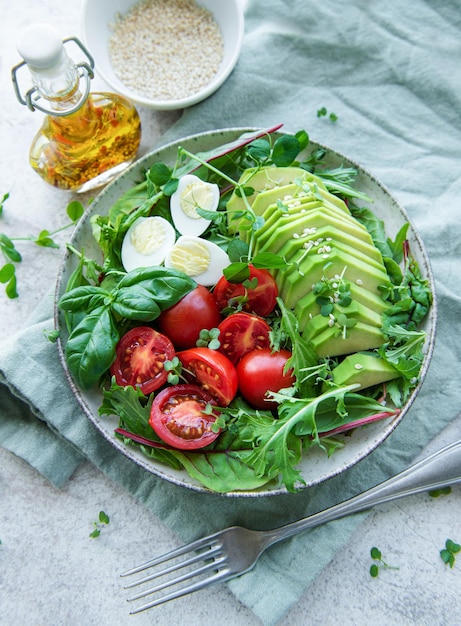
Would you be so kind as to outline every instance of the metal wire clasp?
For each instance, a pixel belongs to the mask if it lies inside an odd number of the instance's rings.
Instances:
[[[26,106],[32,111],[39,110],[46,114],[50,114],[54,116],[66,116],[79,110],[87,100],[90,90],[90,82],[94,75],[94,59],[82,42],[76,37],[69,37],[62,40],[64,45],[70,42],[74,42],[78,46],[88,60],[75,63],[80,81],[84,81],[85,85],[81,96],[72,108],[62,111],[51,110],[40,104],[39,101],[42,97],[35,86],[29,89],[23,97],[19,84],[18,71],[28,64],[24,61],[14,66],[11,71],[13,84],[16,96],[18,100],[21,104]]]

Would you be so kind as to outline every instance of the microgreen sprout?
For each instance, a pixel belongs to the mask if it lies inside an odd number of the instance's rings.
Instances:
[[[4,194],[0,201],[0,216],[2,215],[5,201],[9,198],[9,194],[8,192]]]
[[[380,569],[388,569],[397,570],[400,568],[387,564],[382,558],[382,554],[380,550],[376,547],[372,547],[370,551],[371,558],[377,562],[373,563],[370,567],[370,575],[375,579],[379,574]]]
[[[442,495],[449,495],[453,489],[449,486],[445,487],[443,487],[439,489],[430,491],[429,490],[428,494],[430,497],[435,498],[439,497]]]
[[[344,338],[346,337],[347,329],[354,327],[357,323],[356,319],[347,315],[343,310],[336,314],[335,307],[339,306],[346,309],[352,302],[350,287],[350,283],[343,278],[346,267],[341,275],[337,275],[333,278],[324,277],[312,286],[313,294],[317,294],[316,301],[320,308],[320,314],[325,317],[329,318],[329,326],[338,326]]]
[[[96,538],[100,535],[103,525],[108,525],[110,521],[109,517],[104,511],[100,511],[99,514],[98,518],[98,522],[93,522],[93,526],[94,528],[92,532],[88,535],[92,538]]]
[[[68,228],[75,225],[83,214],[84,209],[81,203],[77,201],[71,201],[67,207],[67,214],[71,222],[56,230],[52,231],[45,229],[41,230],[37,236],[17,237],[8,237],[5,233],[0,233],[0,250],[5,258],[6,262],[0,269],[0,282],[6,285],[5,292],[8,298],[13,299],[18,297],[17,286],[16,265],[22,261],[22,256],[16,247],[15,242],[30,242],[42,247],[55,248],[59,248],[59,244],[54,239],[55,235]],[[3,204],[8,195],[5,193],[0,204],[0,215],[3,209]]]
[[[55,329],[44,329],[43,333],[47,340],[51,343],[56,343],[57,340],[59,336],[59,330]]]
[[[332,112],[328,114],[326,107],[321,107],[321,108],[317,110],[317,116],[318,118],[322,117],[326,117],[328,115],[329,120],[333,122],[337,122],[338,116],[334,113]]]
[[[219,349],[220,345],[219,336],[220,332],[218,328],[209,329],[203,329],[200,331],[199,338],[196,343],[197,347],[207,347],[210,349],[215,350]]]
[[[440,555],[445,564],[446,564],[453,568],[455,563],[455,555],[461,551],[461,545],[455,542],[448,538],[445,543],[445,548],[440,551]]]
[[[169,373],[167,379],[168,383],[174,385],[179,383],[180,379],[183,379],[182,374],[182,366],[181,362],[177,356],[174,356],[173,359],[164,362],[164,370]]]

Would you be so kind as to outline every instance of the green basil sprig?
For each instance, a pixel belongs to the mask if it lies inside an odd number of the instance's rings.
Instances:
[[[97,383],[102,374],[109,369],[115,357],[116,346],[121,334],[117,321],[121,318],[146,323],[155,320],[162,311],[174,305],[185,295],[196,287],[196,281],[180,271],[158,266],[147,268],[140,268],[126,274],[110,289],[92,285],[78,286],[66,292],[60,299],[58,304],[59,308],[68,313],[78,314],[78,323],[71,331],[66,346],[66,358],[71,373],[82,388],[86,389]]]

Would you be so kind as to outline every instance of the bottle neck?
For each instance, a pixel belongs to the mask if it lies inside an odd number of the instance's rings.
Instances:
[[[29,67],[33,84],[36,88],[40,96],[45,99],[50,103],[50,109],[61,112],[72,109],[81,98],[82,94],[80,87],[80,77],[76,66],[63,49],[63,53],[60,62],[51,68],[43,69],[37,69]]]

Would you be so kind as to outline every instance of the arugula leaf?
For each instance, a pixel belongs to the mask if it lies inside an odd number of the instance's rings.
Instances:
[[[315,382],[310,376],[306,376],[305,371],[310,368],[318,366],[318,358],[316,352],[312,347],[300,334],[298,328],[298,321],[293,311],[286,308],[282,300],[278,297],[277,302],[281,312],[280,330],[290,339],[292,356],[287,363],[287,368],[292,368],[296,381],[295,385],[299,395],[302,397],[309,397],[314,395]]]
[[[324,447],[320,438],[320,433],[329,431],[340,425],[351,423],[371,412],[393,412],[371,398],[352,393],[359,385],[350,385],[339,388],[331,389],[314,398],[287,398],[278,408],[278,419],[271,420],[264,416],[256,419],[254,415],[247,417],[246,424],[245,437],[250,441],[256,442],[254,450],[248,461],[253,465],[258,476],[268,474],[273,475],[276,470],[280,473],[283,482],[289,491],[296,491],[296,485],[303,482],[296,467],[301,451],[302,440],[309,441],[308,446],[315,444],[322,448]],[[279,394],[274,394],[276,399]]]

